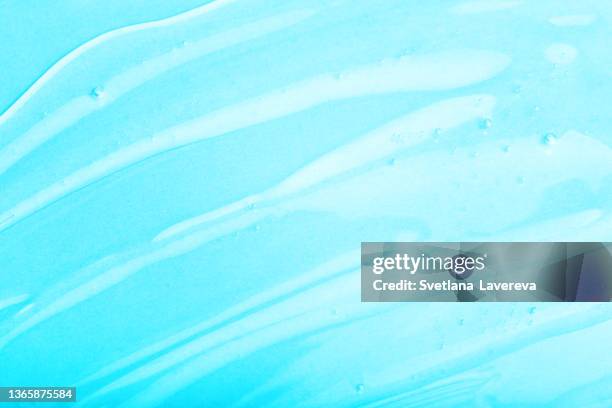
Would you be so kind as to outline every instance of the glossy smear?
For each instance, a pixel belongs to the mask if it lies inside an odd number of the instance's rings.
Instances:
[[[391,2],[218,0],[108,2],[87,4],[4,1],[0,28],[0,385],[77,385],[79,406],[210,406],[573,407],[608,406],[612,398],[612,308],[607,304],[360,304],[359,251],[361,241],[563,241],[609,241],[612,237],[612,55],[610,49],[612,5],[602,1],[473,1]]]

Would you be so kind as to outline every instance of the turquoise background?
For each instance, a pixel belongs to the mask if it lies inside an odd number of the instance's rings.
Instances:
[[[301,0],[64,1],[0,0],[0,386],[37,385],[78,386],[78,406],[147,407],[353,406],[604,407],[612,405],[612,308],[607,304],[360,304],[359,242],[363,241],[612,241],[612,24],[612,4],[607,1],[309,1]]]

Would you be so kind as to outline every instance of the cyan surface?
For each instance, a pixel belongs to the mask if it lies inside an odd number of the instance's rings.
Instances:
[[[76,385],[81,406],[311,406],[609,406],[612,386],[612,308],[607,304],[360,304],[358,249],[361,241],[427,240],[432,241],[608,241],[612,240],[612,57],[610,52],[612,4],[605,1],[269,1],[253,0],[104,2],[0,0],[0,385]]]

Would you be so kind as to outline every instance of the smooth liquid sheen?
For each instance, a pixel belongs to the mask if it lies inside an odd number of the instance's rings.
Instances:
[[[359,246],[362,241],[610,241],[612,237],[612,59],[610,51],[612,4],[602,1],[364,1],[116,1],[91,3],[7,1],[0,4],[0,386],[77,386],[79,406],[272,406],[536,406],[592,406],[612,398],[612,307],[608,304],[534,304],[360,303]]]

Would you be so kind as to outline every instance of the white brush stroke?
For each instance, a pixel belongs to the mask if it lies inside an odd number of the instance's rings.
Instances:
[[[183,13],[178,14],[174,16],[158,20],[127,26],[110,31],[100,35],[82,44],[61,58],[39,77],[8,109],[0,115],[0,127],[8,120],[22,107],[48,82],[55,76],[66,66],[83,54],[97,46],[112,39],[131,33],[154,28],[164,27],[183,22],[202,15],[235,2],[237,0],[216,0]]]
[[[591,24],[595,21],[597,17],[591,14],[578,14],[574,15],[556,16],[549,18],[548,22],[556,26],[563,27],[586,26]]]
[[[58,182],[36,193],[0,215],[0,220],[6,220],[0,226],[0,231],[69,194],[113,173],[151,157],[176,148],[299,112],[327,102],[361,96],[397,92],[452,89],[483,81],[494,76],[506,67],[510,61],[509,57],[500,53],[485,51],[462,50],[412,57],[403,57],[396,60],[353,69],[338,79],[335,75],[324,75],[300,82],[268,94],[245,101],[161,131],[151,137],[128,146],[76,171]]]
[[[282,296],[295,292],[324,279],[332,277],[350,268],[358,267],[360,256],[360,251],[352,251],[337,257],[298,277],[271,288],[265,290],[235,305],[212,318],[208,319],[186,329],[182,330],[155,343],[126,356],[102,368],[84,379],[81,384],[97,380],[112,374],[173,346],[187,339],[248,312],[252,313],[255,308],[278,300]]]
[[[298,171],[271,189],[245,198],[223,207],[181,222],[170,227],[163,231],[154,238],[155,242],[161,241],[206,223],[263,202],[284,198],[307,189],[339,175],[384,158],[421,142],[430,137],[434,131],[443,132],[483,116],[490,116],[495,104],[495,98],[489,95],[471,95],[462,97],[452,98],[433,104],[394,121],[360,138],[329,153]]]
[[[471,1],[462,3],[451,8],[452,13],[461,15],[476,14],[506,10],[514,8],[522,4],[522,1],[513,1],[491,0],[478,0],[476,1]]]
[[[181,48],[173,50],[147,60],[120,73],[105,81],[100,87],[104,92],[96,100],[89,95],[76,97],[72,99],[33,126],[22,135],[11,142],[0,151],[0,175],[28,154],[61,132],[97,110],[103,109],[119,98],[132,90],[170,70],[213,52],[239,44],[291,26],[313,15],[312,11],[301,10],[277,15],[246,24],[240,27],[225,31],[197,41],[193,41]]]
[[[2,299],[0,299],[0,311],[9,307],[25,302],[29,297],[26,293],[21,295],[13,296],[8,298]]]

